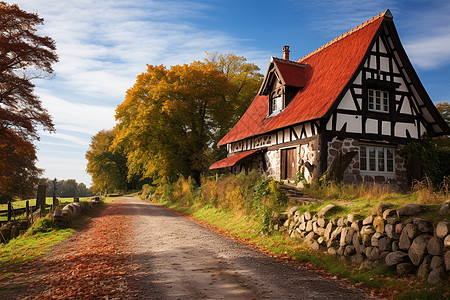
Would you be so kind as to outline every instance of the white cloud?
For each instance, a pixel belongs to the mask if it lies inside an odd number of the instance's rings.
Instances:
[[[450,64],[450,31],[448,34],[435,36],[423,37],[417,40],[411,42],[405,45],[405,47],[414,64],[424,69],[430,69],[440,67],[445,64]]]
[[[51,95],[51,92],[46,90],[38,89],[43,104],[48,110],[53,117],[57,132],[61,129],[76,132],[92,135],[103,129],[112,129],[114,125],[115,119],[114,121],[115,108],[106,106],[92,105],[67,101]]]

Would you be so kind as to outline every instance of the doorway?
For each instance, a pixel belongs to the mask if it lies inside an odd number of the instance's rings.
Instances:
[[[281,178],[282,180],[287,179],[293,179],[297,171],[297,148],[290,148],[288,149],[282,149],[281,152]]]

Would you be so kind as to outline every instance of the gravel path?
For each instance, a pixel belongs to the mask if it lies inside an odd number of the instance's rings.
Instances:
[[[276,259],[263,254],[239,242],[227,238],[201,226],[191,220],[162,207],[131,197],[123,197],[110,204],[86,228],[58,247],[48,255],[40,259],[32,261],[20,267],[20,272],[14,275],[0,280],[0,299],[263,299],[369,299],[367,295],[338,281],[320,277],[315,273],[292,263],[281,262]]]
[[[236,241],[228,239],[166,209],[134,198],[126,198],[127,210],[134,215],[133,221],[135,230],[132,236],[133,242],[134,261],[139,267],[134,278],[136,287],[142,299],[196,299],[200,298],[215,299],[259,299],[263,298],[278,299],[362,299],[370,298],[359,290],[341,286],[341,282],[322,278],[312,271],[302,269],[294,264],[280,262]]]

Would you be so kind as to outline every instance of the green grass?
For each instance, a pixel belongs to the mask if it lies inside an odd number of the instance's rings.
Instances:
[[[0,278],[6,277],[17,271],[16,268],[20,266],[21,264],[44,254],[53,246],[65,240],[73,234],[75,230],[71,228],[66,228],[64,229],[56,229],[46,232],[28,233],[11,240],[8,244],[0,244]]]

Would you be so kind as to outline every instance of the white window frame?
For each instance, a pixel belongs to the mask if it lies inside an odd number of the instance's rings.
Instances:
[[[389,92],[384,90],[370,89],[368,89],[368,110],[371,111],[386,113],[389,113]]]
[[[270,102],[272,113],[268,116],[274,116],[278,114],[283,110],[282,103],[282,96],[277,96],[279,97],[272,98]]]
[[[395,175],[395,147],[387,147],[371,145],[367,145],[363,144],[365,145],[360,145],[360,173],[363,175],[394,177]]]

